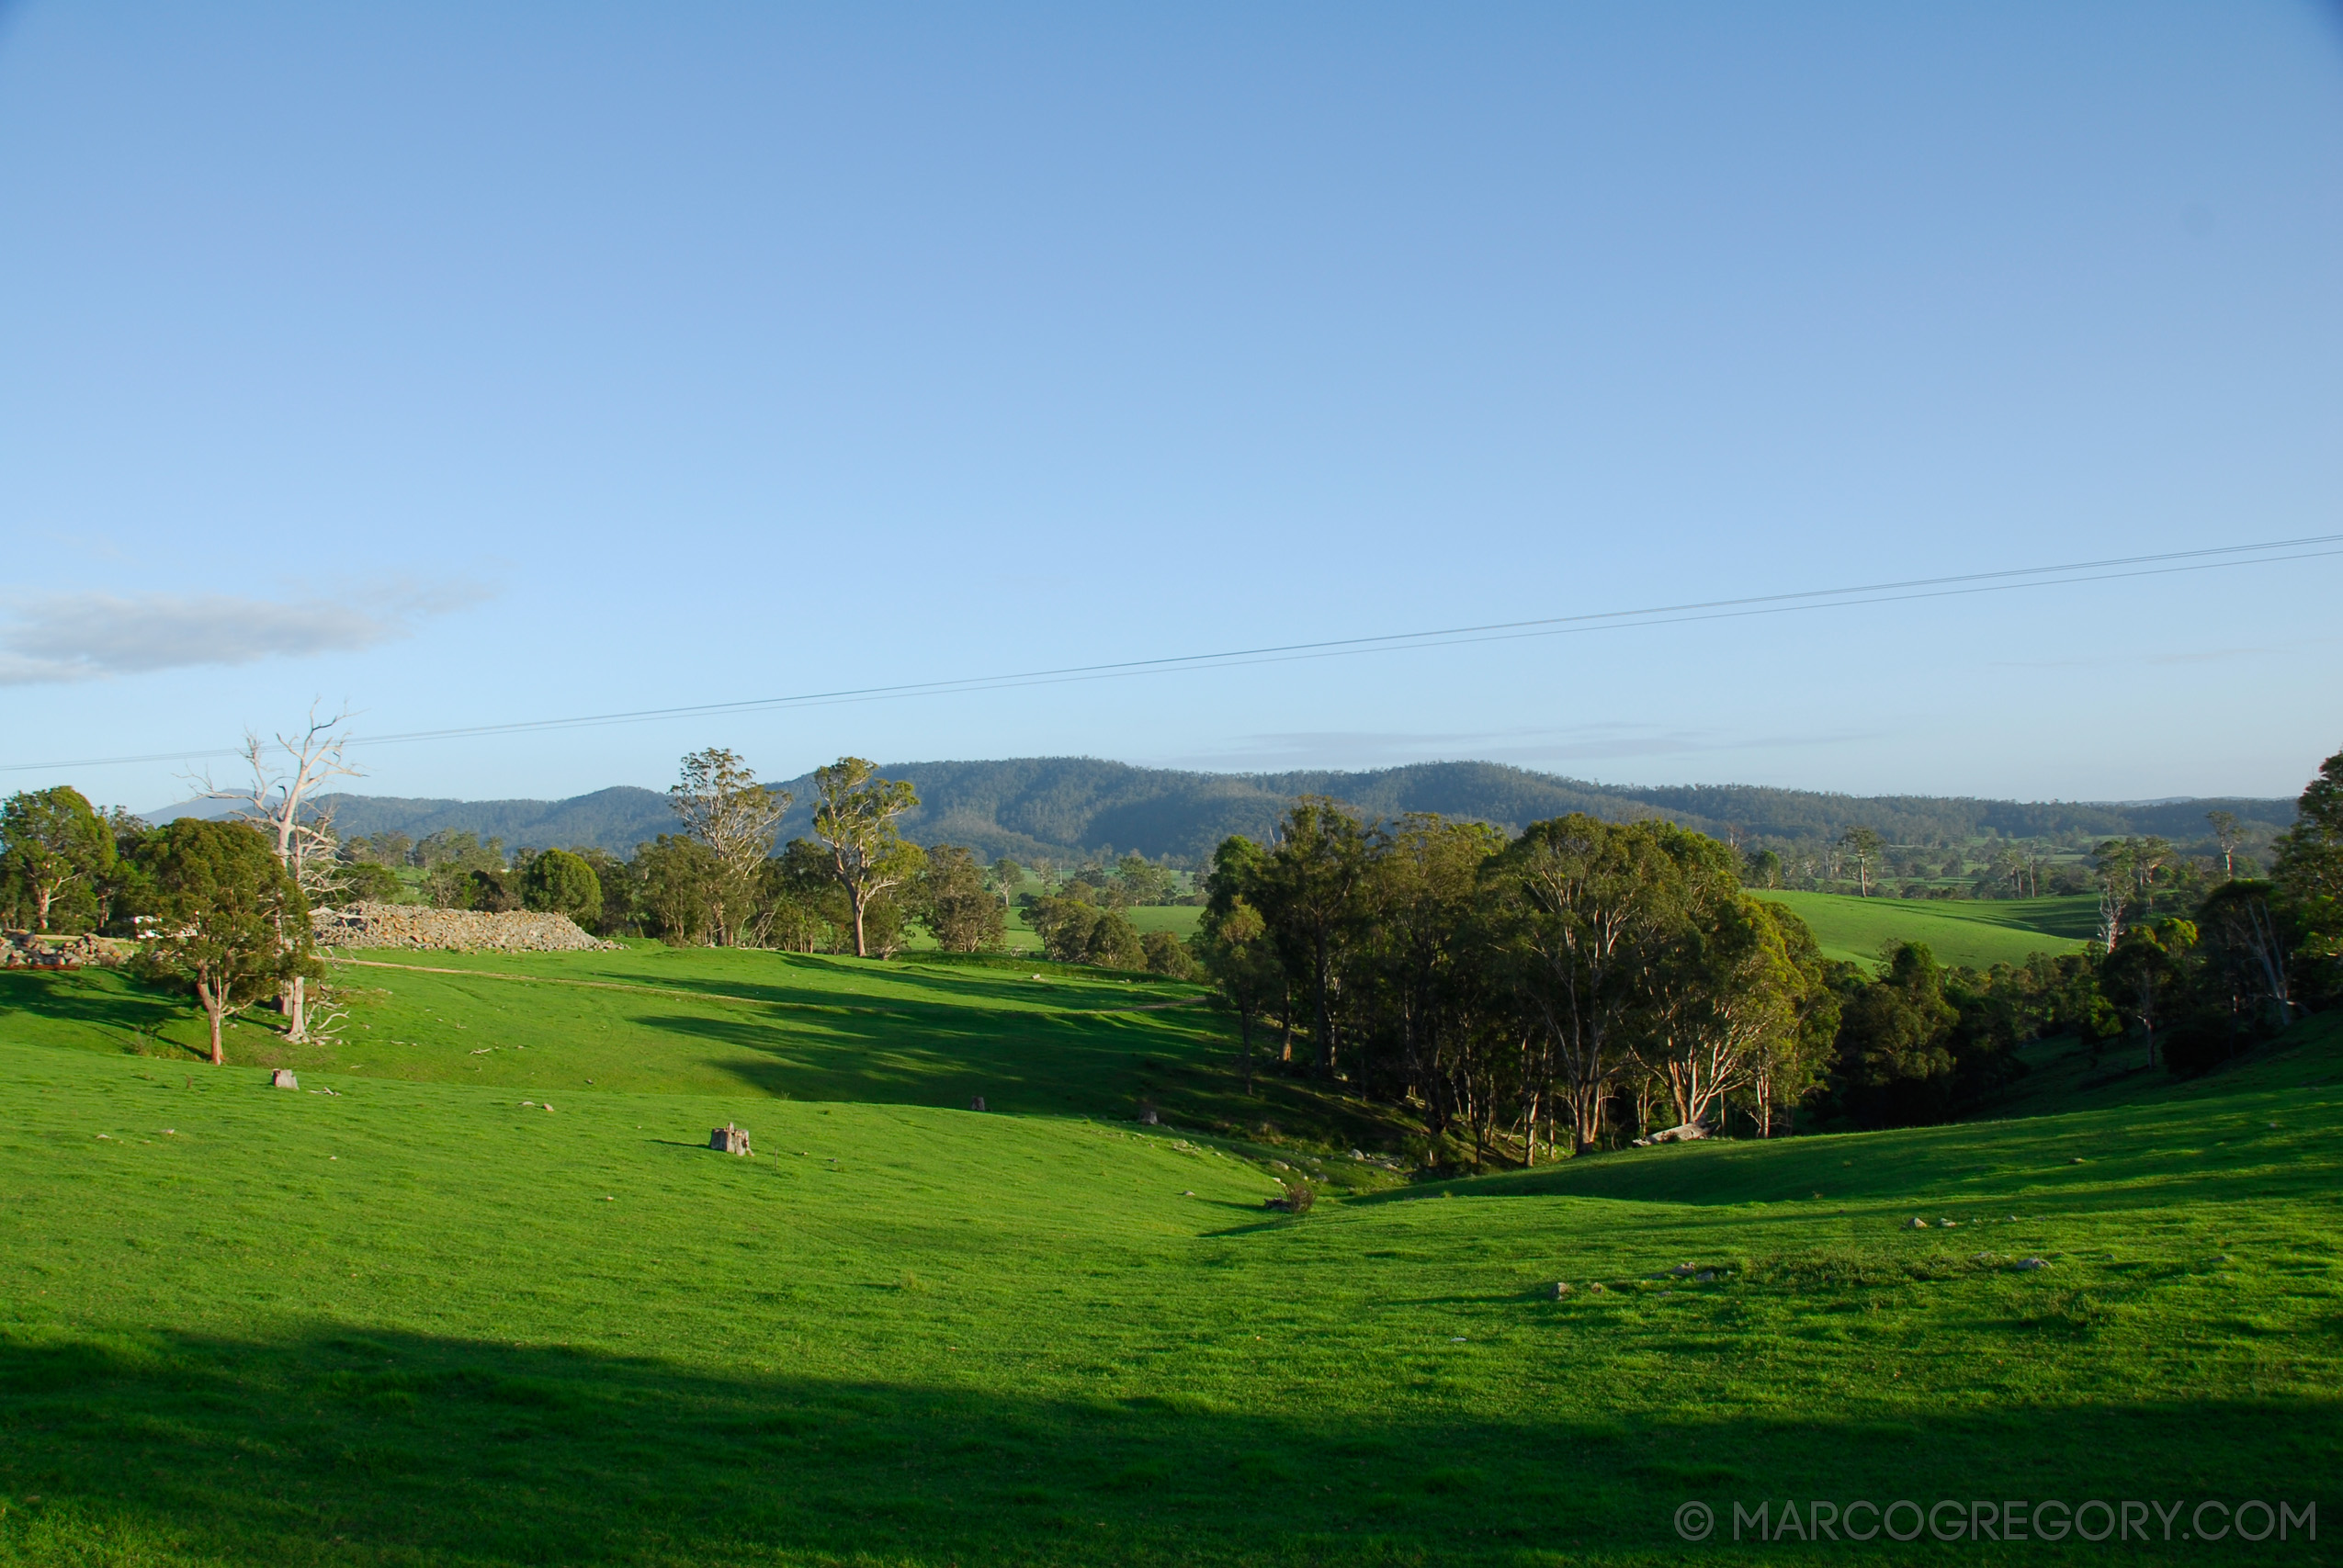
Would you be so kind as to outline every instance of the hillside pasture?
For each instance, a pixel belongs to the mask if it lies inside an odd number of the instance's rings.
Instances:
[[[345,1013],[331,1043],[292,1045],[267,1011],[249,1012],[225,1037],[232,1063],[560,1096],[588,1091],[753,1095],[788,1100],[965,1108],[979,1095],[994,1111],[1130,1118],[1145,1100],[1186,1124],[1343,1146],[1391,1147],[1409,1125],[1401,1115],[1270,1075],[1244,1094],[1231,1027],[1199,986],[1025,959],[1013,964],[934,956],[882,961],[630,942],[620,952],[496,954],[352,950],[329,963],[328,995]],[[8,1037],[191,1063],[203,1054],[200,1018],[184,998],[150,990],[117,970],[0,974],[0,1028]]]
[[[221,1563],[1502,1564],[1680,1561],[1678,1506],[1814,1498],[2313,1498],[2343,1466],[2339,1177],[2336,1033],[2306,1033],[2287,1073],[2227,1075],[2154,1105],[1978,1126],[1643,1151],[1268,1215],[1269,1172],[1182,1134],[1077,1120],[719,1094],[565,1091],[551,1111],[510,1089],[317,1072],[286,1093],[248,1066],[215,1071],[25,1042],[12,1019],[0,1044],[0,1562]],[[2199,1546],[2196,1558],[2312,1561],[2299,1534],[2286,1544]],[[707,1151],[707,1127],[732,1121],[754,1133],[754,1159]],[[1842,1562],[1844,1543],[1783,1540],[1769,1561]],[[2062,1560],[2116,1554],[2069,1540]]]
[[[1926,943],[1940,963],[1984,969],[1998,962],[2020,964],[2033,952],[2061,953],[2078,949],[2094,934],[2098,917],[2097,900],[2090,896],[2010,900],[1914,900],[1804,892],[1752,890],[1755,897],[1785,905],[1808,924],[1828,958],[1876,965],[1884,943],[1914,941]]]

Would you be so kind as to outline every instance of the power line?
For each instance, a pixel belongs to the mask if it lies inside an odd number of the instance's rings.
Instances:
[[[1138,660],[734,701],[350,738],[350,744],[374,746],[522,734],[980,692],[1520,639],[1986,593],[2343,556],[2343,533],[2284,540],[1798,592]],[[242,754],[232,749],[0,765],[0,773],[225,758]]]

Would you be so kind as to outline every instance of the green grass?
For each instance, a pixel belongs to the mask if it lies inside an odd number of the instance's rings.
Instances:
[[[1876,964],[1883,942],[1910,940],[1925,942],[1941,963],[1983,968],[1998,962],[2021,963],[2032,952],[2072,952],[2092,937],[2098,918],[2097,899],[2088,896],[2013,900],[1914,900],[1788,891],[1759,893],[1758,897],[1787,906],[1809,924],[1827,957]]]
[[[1243,1094],[1230,1028],[1198,986],[1024,959],[1013,964],[928,956],[886,962],[634,942],[619,953],[482,954],[362,950],[332,964],[328,989],[348,1012],[333,1044],[290,1045],[267,1012],[248,1013],[226,1036],[232,1062],[465,1085],[550,1096],[616,1090],[763,1096],[966,1109],[979,1095],[993,1111],[1132,1117],[1145,1100],[1182,1124],[1332,1146],[1393,1148],[1410,1122],[1390,1108],[1369,1110],[1293,1079],[1263,1078],[1252,1098]],[[190,1064],[206,1054],[201,1021],[190,1008],[106,969],[61,974],[0,973],[0,1031],[12,1037]]]
[[[633,1038],[662,1093],[606,1086],[524,1094],[425,1051],[412,1077],[304,1069],[301,1092],[273,1091],[251,1065],[216,1071],[118,1052],[141,998],[53,987],[0,1019],[0,1563],[1535,1564],[1678,1562],[1677,1506],[1804,1498],[2320,1498],[2343,1470],[2343,1232],[2338,1232],[2343,1042],[2323,1020],[2233,1072],[2066,1114],[1897,1133],[1629,1151],[1542,1170],[1324,1202],[1298,1222],[1263,1213],[1267,1173],[1194,1137],[1074,1117],[775,1099],[753,1074],[680,1090],[658,1068],[707,1051],[702,1033],[651,1029]],[[472,998],[463,1034],[555,1051],[578,1021],[485,1000],[567,990],[400,974],[397,1007]],[[790,964],[838,1005],[913,1009],[927,980]],[[1953,1549],[1965,1562],[2134,1555],[2066,1544]],[[2190,1558],[2317,1561],[2299,1541],[2191,1549]],[[700,974],[630,953],[560,960],[583,973]],[[758,1157],[734,1160],[700,1145],[726,1120],[753,1131]],[[1846,1544],[1775,1543],[1768,1561],[1845,1561]],[[1011,987],[967,1005],[1040,1021],[1045,1011]],[[115,1011],[67,1040],[67,998]],[[1717,1276],[1705,1284],[1655,1277],[1685,1261]]]

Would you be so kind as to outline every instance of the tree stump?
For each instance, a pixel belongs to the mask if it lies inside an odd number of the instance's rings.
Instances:
[[[287,1089],[297,1089],[299,1086],[295,1074],[288,1069],[278,1068],[272,1071],[270,1082],[272,1088]]]
[[[712,1130],[709,1145],[712,1150],[740,1156],[751,1156],[750,1133],[728,1122],[725,1126]]]

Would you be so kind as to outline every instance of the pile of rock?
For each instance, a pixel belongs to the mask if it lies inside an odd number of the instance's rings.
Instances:
[[[597,940],[563,915],[524,911],[492,913],[363,901],[342,908],[320,908],[311,911],[312,928],[319,946],[341,948],[388,948],[507,952],[548,952],[616,949],[620,944]]]
[[[122,962],[135,947],[135,943],[92,935],[58,936],[18,931],[0,931],[0,968],[68,969]]]

